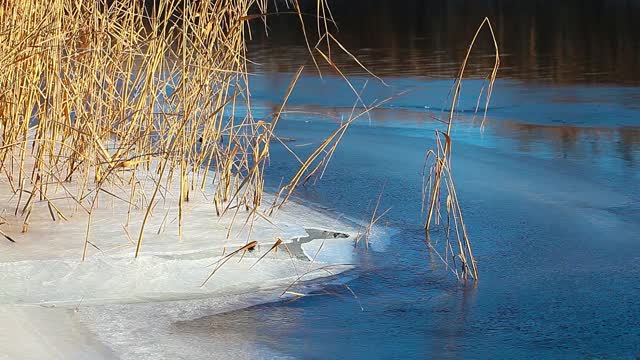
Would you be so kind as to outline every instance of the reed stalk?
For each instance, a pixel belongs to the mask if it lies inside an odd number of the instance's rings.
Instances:
[[[495,50],[494,65],[486,80],[488,84],[485,95],[485,107],[481,127],[483,126],[500,62],[500,56],[496,38],[489,19],[485,18],[476,31],[468,49],[453,87],[451,103],[445,131],[436,130],[436,145],[435,150],[428,150],[425,163],[423,203],[428,202],[426,223],[424,227],[428,246],[437,253],[446,265],[455,275],[459,279],[465,280],[469,279],[478,280],[479,276],[476,261],[472,251],[471,242],[464,222],[459,200],[453,181],[451,162],[452,142],[452,137],[451,133],[466,67],[473,48],[480,33],[485,27],[489,30]],[[444,202],[447,219],[445,241],[442,247],[444,250],[439,251],[430,239],[430,230],[433,226],[431,222],[435,219],[436,224],[440,224],[442,202]],[[451,233],[452,228],[455,233],[455,247],[452,243]],[[478,98],[478,105],[483,94],[481,93]],[[429,176],[425,174],[429,167]],[[431,162],[431,167],[426,165]],[[439,253],[444,251],[444,256]]]

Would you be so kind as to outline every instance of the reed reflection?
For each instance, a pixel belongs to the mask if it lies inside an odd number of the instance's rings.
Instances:
[[[480,131],[481,114],[456,116],[459,135],[472,140],[476,138],[491,142],[506,139],[511,141],[513,150],[520,152],[537,154],[552,158],[579,159],[590,159],[595,162],[610,162],[617,159],[621,161],[620,166],[635,168],[640,167],[640,127],[625,126],[619,127],[589,127],[569,125],[556,125],[527,123],[512,119],[488,118],[484,124],[484,132]],[[403,126],[419,136],[442,125],[442,112],[401,108],[377,108],[370,111],[371,124],[375,126]],[[338,123],[351,112],[351,108],[331,107],[316,105],[288,106],[285,116],[322,119]],[[509,144],[500,143],[500,147],[509,148]]]
[[[640,17],[640,1],[577,0],[563,1],[521,1],[497,0],[482,1],[464,0],[459,1],[405,0],[400,7],[397,2],[389,0],[352,0],[331,2],[332,11],[338,27],[337,35],[340,41],[374,72],[383,76],[405,76],[450,77],[455,75],[464,57],[467,46],[477,26],[486,15],[494,25],[502,54],[501,77],[559,83],[573,83],[577,82],[635,84],[640,83],[640,34],[633,20]],[[252,26],[254,40],[249,43],[250,57],[262,64],[256,71],[290,71],[308,56],[301,33],[293,30],[300,26],[296,17],[287,14],[270,17],[268,38],[261,26]],[[479,41],[476,56],[468,73],[484,77],[492,64],[490,59],[482,57],[491,54],[491,42]],[[363,73],[353,61],[336,51],[333,58],[344,70],[352,73]],[[310,12],[316,1],[303,1]],[[279,6],[279,11],[286,12],[286,6]]]

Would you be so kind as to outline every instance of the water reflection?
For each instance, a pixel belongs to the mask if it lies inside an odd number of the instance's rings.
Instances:
[[[393,300],[387,298],[391,294],[382,294],[381,298],[367,299],[364,312],[359,310],[351,294],[332,286],[325,289],[329,294],[315,294],[290,302],[261,305],[186,321],[177,322],[172,325],[176,333],[202,339],[206,341],[216,341],[218,337],[229,338],[235,333],[245,341],[265,345],[278,353],[293,354],[298,358],[335,358],[337,353],[347,358],[379,358],[389,355],[393,358],[403,355],[411,357],[429,355],[437,359],[460,358],[464,353],[462,340],[469,325],[468,313],[475,305],[477,286],[471,285],[460,288],[436,289],[428,290],[428,295],[416,303],[402,302],[400,294]],[[340,303],[340,316],[347,318],[347,322],[335,323],[328,317],[313,311],[314,303],[328,300]],[[389,326],[383,329],[366,327],[366,323],[371,316]],[[395,344],[384,349],[370,345],[377,340],[384,341],[394,340]],[[395,326],[396,322],[412,323],[413,333],[404,333],[402,328]],[[355,334],[348,324],[355,324],[363,332]],[[361,281],[368,281],[366,274]],[[307,326],[310,322],[316,326]]]
[[[640,148],[640,128],[633,127],[605,128],[580,127],[563,125],[559,126],[548,125],[526,124],[515,121],[497,121],[489,124],[497,136],[514,138],[517,143],[518,149],[525,152],[537,152],[541,150],[537,148],[541,143],[545,146],[549,146],[556,156],[566,158],[597,158],[608,155],[612,155],[623,160],[631,167],[637,167]]]
[[[547,0],[520,1],[500,0],[479,1],[471,0],[446,1],[426,0],[405,0],[400,3],[389,0],[351,0],[331,2],[331,8],[339,28],[338,38],[377,74],[385,76],[403,76],[452,77],[457,71],[473,33],[485,15],[489,17],[494,25],[502,54],[501,77],[560,83],[588,82],[640,84],[640,33],[635,22],[640,16],[640,2],[633,0],[620,1],[590,0],[551,1]],[[249,43],[250,57],[262,64],[255,70],[269,72],[293,71],[300,63],[300,59],[309,58],[295,17],[289,14],[270,18],[268,39],[260,26],[252,27],[254,40]],[[472,62],[469,73],[484,76],[493,61],[486,56],[492,52],[490,41],[480,41],[476,58]],[[351,73],[362,73],[353,61],[334,52],[336,62]],[[315,1],[302,1],[311,13]]]
[[[580,160],[588,159],[595,165],[600,163],[610,165],[610,171],[621,168],[637,169],[640,165],[640,127],[627,126],[613,127],[587,127],[567,124],[561,125],[528,123],[513,119],[488,117],[484,123],[484,128],[481,132],[482,113],[456,116],[456,139],[471,143],[480,142],[485,146],[500,148],[507,151],[515,151],[545,158],[558,158]],[[361,120],[361,124],[376,126],[406,127],[411,136],[432,136],[433,130],[443,126],[442,121],[446,116],[440,111],[394,108],[378,108],[371,111],[369,118]],[[351,114],[352,108],[342,107],[331,107],[316,105],[288,106],[285,118],[332,121],[337,124]],[[631,177],[640,179],[640,175],[632,170]]]

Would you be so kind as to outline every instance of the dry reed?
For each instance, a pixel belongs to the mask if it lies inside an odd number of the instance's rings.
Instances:
[[[471,244],[463,218],[461,207],[454,183],[452,173],[451,161],[452,139],[451,132],[456,113],[455,109],[460,95],[464,74],[471,52],[482,29],[486,26],[492,38],[495,51],[495,62],[491,72],[486,80],[488,84],[485,95],[485,108],[481,127],[483,126],[500,62],[500,57],[496,38],[489,19],[485,18],[478,28],[469,46],[465,57],[453,87],[451,105],[446,123],[447,125],[446,131],[436,130],[436,148],[428,151],[423,172],[423,204],[428,203],[425,231],[428,246],[436,252],[447,268],[453,272],[457,279],[466,280],[470,278],[475,280],[479,278],[477,264],[472,251]],[[434,219],[436,224],[440,224],[442,215],[441,208],[442,201],[445,205],[446,218],[445,239],[439,251],[430,239],[429,233]],[[483,94],[482,92],[478,98],[478,105]],[[454,233],[455,244],[452,239],[452,232]]]
[[[91,216],[101,194],[115,196],[113,188],[130,187],[130,199],[117,198],[137,208],[145,208],[145,219],[137,237],[136,257],[142,248],[145,223],[156,203],[156,198],[173,181],[179,181],[179,228],[184,224],[182,207],[193,188],[206,182],[207,172],[200,169],[210,165],[216,169],[217,201],[223,203],[230,188],[249,170],[252,150],[263,145],[260,141],[248,140],[242,135],[256,133],[257,123],[248,115],[238,120],[227,108],[237,105],[247,86],[244,44],[246,27],[244,18],[254,1],[192,2],[158,1],[154,8],[145,8],[142,2],[134,0],[81,2],[65,0],[44,1],[4,1],[0,6],[1,87],[0,102],[0,170],[17,198],[15,214],[28,218],[35,200],[46,201],[52,220],[65,219],[66,215],[47,194],[63,188],[77,209],[88,215],[84,259],[90,242]],[[260,179],[254,177],[238,199],[240,203],[257,203]],[[150,197],[143,205],[139,178],[141,173],[153,173],[155,185]],[[222,136],[229,140],[224,145],[219,142]]]
[[[247,212],[245,223],[251,226],[253,217],[263,218],[286,203],[297,187],[325,168],[350,124],[391,99],[385,99],[375,104],[364,104],[359,94],[332,60],[332,49],[345,52],[361,65],[329,32],[333,19],[325,0],[317,0],[318,43],[312,47],[308,39],[298,0],[293,0],[295,12],[299,17],[310,54],[319,54],[351,87],[363,110],[355,111],[306,159],[300,159],[300,167],[266,211],[262,210],[264,175],[276,126],[302,69],[294,76],[280,109],[270,121],[255,119],[252,114],[245,46],[252,20],[267,20],[267,0],[180,1],[158,0],[152,9],[137,0],[74,1],[70,0],[32,1],[0,0],[0,176],[13,195],[12,214],[22,222],[22,232],[28,232],[33,211],[46,211],[54,222],[70,217],[59,204],[62,200],[74,202],[74,211],[87,215],[86,233],[82,259],[86,258],[91,241],[92,214],[102,201],[120,201],[128,205],[124,228],[130,241],[135,242],[135,257],[142,252],[146,221],[166,203],[171,185],[177,181],[179,190],[177,197],[179,235],[186,220],[183,208],[193,191],[212,183],[216,193],[211,201],[220,216],[233,209],[235,219],[241,208]],[[451,128],[466,63],[480,30],[486,25],[494,33],[486,18],[473,39],[456,83],[446,132],[437,132],[437,148],[429,154],[433,162],[424,196],[429,205],[425,229],[428,233],[433,219],[439,223],[441,201],[445,192],[447,218],[455,230],[458,250],[454,251],[447,235],[445,258],[462,262],[461,273],[453,266],[457,277],[478,279],[478,274],[451,173]],[[145,218],[137,234],[129,235],[127,225],[133,210],[141,210]],[[496,44],[496,64],[490,76],[486,99],[488,105],[499,62],[499,56]],[[5,240],[14,241],[11,235],[0,231]],[[51,195],[64,193],[64,200]],[[259,14],[250,14],[257,7]]]
[[[267,214],[284,204],[298,185],[326,164],[350,123],[368,113],[369,107],[349,118],[307,159],[300,159],[301,169],[283,188],[273,204],[262,206],[264,177],[270,154],[270,143],[277,138],[274,131],[303,68],[294,76],[280,109],[270,120],[253,118],[245,47],[252,26],[269,15],[266,0],[186,1],[156,0],[151,8],[136,0],[73,1],[69,0],[33,1],[0,0],[0,151],[0,176],[12,195],[13,221],[22,221],[22,232],[28,232],[33,212],[45,212],[54,221],[65,220],[79,212],[87,217],[82,259],[87,258],[89,246],[97,248],[91,239],[94,210],[106,203],[123,202],[129,210],[123,217],[123,227],[129,241],[135,244],[135,257],[142,253],[148,219],[153,216],[165,217],[158,231],[162,233],[167,219],[166,207],[177,205],[178,238],[186,221],[184,207],[194,192],[212,184],[215,195],[210,200],[220,217],[231,211],[234,220],[244,210],[244,224],[251,228],[256,217],[268,220]],[[331,59],[332,45],[347,52],[328,31],[333,22],[325,0],[318,0],[316,18],[319,43],[314,47],[306,40],[314,62],[317,53],[341,74]],[[132,234],[128,228],[132,214],[136,211],[143,216],[141,227]],[[307,36],[298,0],[293,0],[294,9]],[[11,234],[0,232],[7,239],[13,241]],[[179,194],[168,194],[177,187]]]

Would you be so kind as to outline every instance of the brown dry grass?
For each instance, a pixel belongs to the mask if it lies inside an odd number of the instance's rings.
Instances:
[[[424,180],[423,189],[423,205],[428,203],[425,230],[428,246],[436,252],[447,268],[455,274],[456,278],[464,280],[470,279],[479,280],[477,264],[472,251],[471,243],[464,220],[452,173],[451,160],[451,154],[453,142],[451,132],[456,113],[456,107],[461,90],[466,67],[472,50],[481,31],[486,26],[490,33],[495,50],[495,61],[492,71],[486,78],[487,86],[478,97],[478,105],[484,94],[485,102],[485,110],[483,116],[482,126],[486,118],[486,113],[491,97],[500,62],[500,57],[497,42],[489,19],[485,18],[478,28],[471,42],[455,83],[453,87],[451,105],[446,124],[446,131],[436,130],[436,147],[427,152],[423,174]],[[442,202],[445,206],[445,241],[441,244],[435,244],[430,240],[429,231],[433,227],[432,222],[435,218],[436,225],[440,224],[442,216]]]
[[[216,193],[211,202],[220,216],[233,209],[235,218],[242,208],[246,213],[245,224],[251,225],[254,217],[265,218],[289,199],[297,187],[325,169],[350,124],[391,99],[385,99],[375,104],[364,104],[359,94],[332,60],[332,52],[341,51],[361,65],[328,30],[334,21],[325,0],[316,0],[317,44],[311,46],[298,0],[292,0],[314,62],[317,55],[350,85],[358,102],[349,116],[307,159],[300,159],[300,169],[282,188],[274,202],[261,211],[265,173],[275,129],[303,68],[295,75],[279,109],[272,119],[255,119],[252,114],[245,44],[250,32],[251,22],[267,21],[267,0],[182,1],[160,0],[150,12],[139,0],[99,1],[75,1],[71,0],[29,1],[0,0],[0,174],[3,184],[14,194],[13,215],[23,221],[22,230],[27,232],[35,202],[45,203],[47,212],[53,221],[65,220],[69,216],[50,195],[62,191],[75,205],[75,210],[88,215],[83,258],[90,243],[91,216],[102,196],[128,203],[127,223],[133,208],[141,208],[145,219],[139,232],[128,237],[136,244],[135,257],[142,252],[146,221],[174,182],[178,184],[179,230],[186,220],[182,208],[192,192],[212,183]],[[432,165],[425,190],[428,213],[425,229],[428,234],[433,218],[439,223],[441,202],[445,199],[448,224],[453,224],[457,240],[457,251],[447,237],[444,260],[461,261],[461,274],[453,264],[457,277],[478,279],[478,274],[451,173],[451,128],[467,60],[480,31],[486,24],[493,34],[489,21],[485,20],[474,37],[456,83],[446,132],[438,132],[436,149],[429,152]],[[496,44],[496,65],[489,79],[486,98],[488,104],[499,63],[499,56]],[[153,178],[154,186],[148,194],[141,186],[140,173]],[[116,195],[113,189],[125,189],[128,199]],[[12,241],[11,234],[0,232],[2,236]],[[212,180],[207,169],[214,169]]]
[[[249,225],[283,205],[301,181],[313,175],[333,152],[349,124],[370,110],[355,113],[306,159],[300,159],[301,170],[282,190],[274,203],[262,208],[264,176],[270,154],[270,142],[278,139],[274,132],[302,69],[294,77],[280,109],[270,120],[253,118],[245,45],[252,27],[267,19],[267,0],[182,1],[158,0],[153,8],[147,8],[138,0],[75,1],[71,0],[27,1],[0,0],[0,173],[2,184],[13,194],[11,207],[15,218],[23,222],[22,232],[29,231],[31,212],[44,211],[35,203],[46,203],[46,211],[54,222],[73,216],[59,202],[72,200],[75,212],[86,213],[87,221],[83,260],[91,243],[92,215],[104,198],[126,203],[129,209],[123,224],[128,238],[136,244],[135,257],[142,252],[147,220],[165,206],[172,184],[178,184],[177,204],[179,237],[186,219],[183,207],[194,191],[213,184],[216,193],[211,202],[220,217],[231,211],[234,220],[243,209],[247,217],[239,217]],[[316,18],[319,43],[314,47],[306,41],[315,64],[318,54],[340,72],[331,61],[332,46],[346,51],[328,31],[333,22],[325,0],[318,0]],[[140,210],[145,219],[137,233],[129,234],[127,227],[131,213]],[[298,1],[293,0],[294,8],[302,24],[302,31],[307,32]],[[153,179],[153,187],[144,189],[142,177]]]

